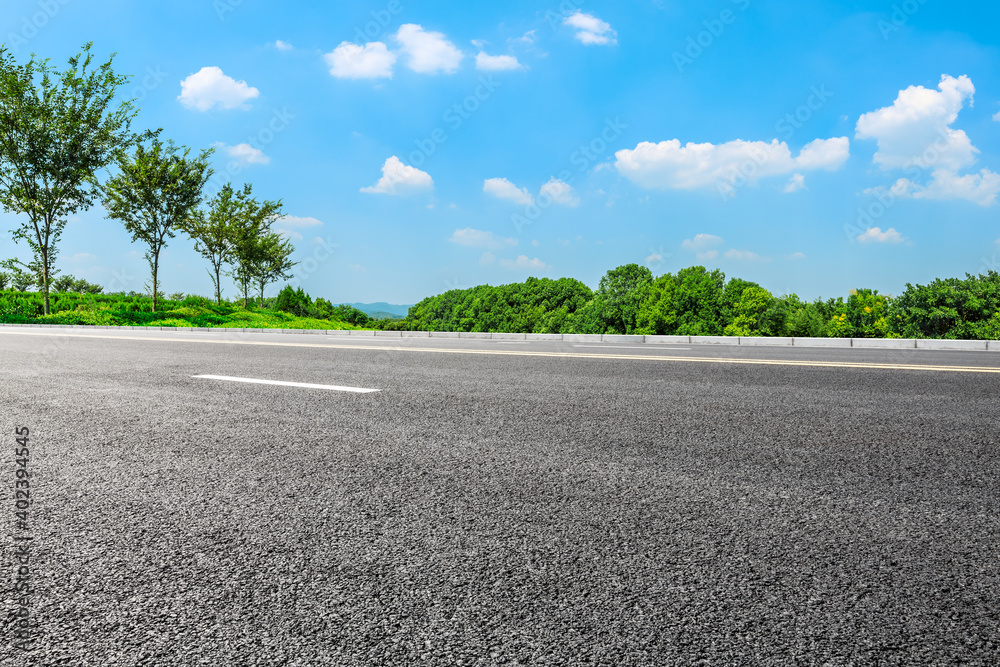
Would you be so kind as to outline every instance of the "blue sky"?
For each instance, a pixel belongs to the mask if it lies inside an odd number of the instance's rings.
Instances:
[[[451,288],[521,281],[529,276],[578,278],[594,288],[606,270],[629,262],[648,265],[656,275],[699,263],[804,298],[841,296],[857,286],[898,294],[906,284],[998,268],[1000,253],[1000,95],[999,8],[992,3],[742,0],[665,0],[472,3],[389,0],[375,2],[153,1],[7,0],[0,12],[0,35],[21,61],[32,51],[61,63],[89,40],[101,56],[117,51],[117,70],[133,77],[124,93],[139,100],[138,129],[163,127],[165,136],[197,149],[215,146],[216,182],[252,183],[258,196],[284,200],[287,217],[278,224],[296,243],[300,282],[311,294],[339,301],[413,302]],[[142,290],[149,269],[122,227],[97,207],[69,221],[57,268],[117,290]],[[211,293],[211,282],[189,239],[179,235],[167,248],[160,275],[166,292]],[[26,255],[3,235],[0,256]],[[3,212],[0,225],[10,229],[16,218]]]

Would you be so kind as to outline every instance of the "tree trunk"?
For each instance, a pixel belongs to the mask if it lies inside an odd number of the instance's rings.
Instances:
[[[152,270],[152,312],[155,313],[157,305],[157,294],[158,286],[157,282],[158,264],[158,250],[153,253]]]
[[[44,315],[50,315],[50,305],[48,279],[48,254],[46,249],[42,248],[41,254],[42,264],[42,287],[44,303]]]
[[[221,306],[221,264],[215,267],[215,284],[216,292],[217,306]]]

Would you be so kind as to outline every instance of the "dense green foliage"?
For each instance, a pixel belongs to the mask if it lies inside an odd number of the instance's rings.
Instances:
[[[62,324],[125,326],[205,327],[287,329],[351,329],[356,327],[342,319],[336,317],[336,309],[330,308],[331,316],[324,317],[321,312],[315,309],[303,316],[272,310],[245,310],[238,303],[224,302],[220,306],[203,297],[190,296],[182,300],[160,299],[156,312],[152,312],[152,298],[137,293],[114,294],[53,293],[50,297],[51,315],[44,315],[44,302],[41,292],[24,293],[11,291],[0,291],[0,323]]]
[[[411,308],[404,328],[421,331],[462,331],[536,333],[559,332],[565,329],[576,313],[594,297],[592,291],[577,280],[566,278],[555,280],[530,278],[524,283],[494,287],[485,285],[465,290],[452,290],[443,294],[425,299]]]
[[[573,279],[554,280],[530,278],[526,282],[495,287],[484,285],[464,290],[452,290],[417,303],[404,321],[379,323],[382,328],[436,331],[762,336],[885,338],[894,337],[1000,339],[1000,274],[995,272],[963,279],[938,280],[927,286],[911,285],[896,299],[869,289],[857,289],[845,298],[804,302],[796,295],[775,296],[758,284],[737,278],[727,280],[722,271],[695,266],[654,278],[648,269],[631,263],[607,272],[595,293]]]
[[[80,53],[70,58],[66,70],[56,70],[49,61],[32,55],[26,64],[19,66],[5,45],[0,45],[0,206],[11,213],[24,215],[11,232],[15,242],[24,241],[32,250],[33,260],[21,266],[36,277],[43,296],[43,307],[49,312],[49,291],[61,236],[70,216],[88,209],[98,198],[100,188],[95,174],[111,164],[116,154],[135,140],[129,126],[136,113],[131,101],[116,103],[117,92],[128,80],[113,71],[113,58],[95,67],[90,43]]]

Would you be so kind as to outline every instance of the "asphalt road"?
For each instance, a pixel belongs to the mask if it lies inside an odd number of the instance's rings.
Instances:
[[[1,665],[788,665],[997,665],[1000,650],[1000,353],[617,345],[420,339],[351,339],[306,335],[95,332],[0,329],[0,448],[3,452],[2,575],[4,608]],[[15,427],[29,427],[31,503],[24,526],[15,521]],[[30,652],[18,649],[19,581],[29,581]],[[205,379],[201,375],[378,389],[365,393]],[[27,570],[19,570],[25,542],[30,544]]]

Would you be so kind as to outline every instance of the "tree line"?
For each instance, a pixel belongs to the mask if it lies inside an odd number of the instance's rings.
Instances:
[[[497,286],[484,285],[428,297],[411,308],[406,320],[384,323],[386,328],[438,331],[676,335],[983,339],[1000,340],[1000,275],[993,270],[981,275],[936,280],[927,285],[910,285],[896,298],[871,289],[854,289],[847,298],[805,301],[794,294],[776,296],[756,283],[736,278],[726,279],[724,272],[696,266],[655,277],[647,267],[630,264],[607,271],[594,292],[578,280],[564,278],[559,280],[530,278],[522,283]]]
[[[13,241],[27,243],[33,258],[27,262],[9,258],[2,263],[11,272],[0,275],[1,282],[24,287],[26,278],[42,292],[45,316],[51,313],[50,289],[68,288],[94,292],[87,284],[60,282],[55,264],[62,234],[70,217],[101,202],[109,218],[120,221],[135,243],[142,243],[150,270],[149,289],[154,313],[161,293],[159,279],[161,252],[178,231],[188,235],[209,265],[217,305],[222,301],[221,276],[232,276],[240,291],[245,309],[252,295],[262,304],[266,285],[291,277],[293,245],[271,228],[282,215],[282,202],[254,198],[251,184],[236,189],[230,182],[205,203],[204,189],[214,172],[208,164],[214,149],[197,152],[161,138],[162,129],[134,132],[132,126],[138,112],[133,100],[115,101],[129,78],[114,73],[114,56],[96,65],[90,42],[60,72],[47,60],[34,57],[20,66],[5,45],[0,47],[0,203],[6,211],[24,216],[12,231]],[[102,183],[99,176],[108,170],[116,172]]]

